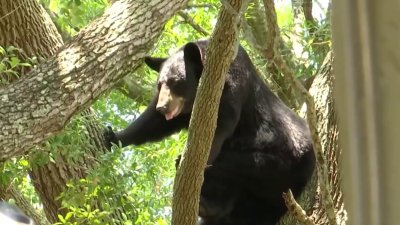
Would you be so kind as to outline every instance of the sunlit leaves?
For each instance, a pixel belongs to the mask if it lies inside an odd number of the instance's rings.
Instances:
[[[13,46],[9,46],[5,47],[0,46],[0,86],[3,85],[7,84],[12,80],[16,79],[17,78],[21,75],[20,72],[24,67],[30,67],[36,64],[38,62],[37,61],[36,57],[30,58],[28,60],[24,61],[21,60],[19,54],[21,54],[22,50]]]
[[[40,2],[53,12],[56,16],[56,22],[61,28],[63,32],[67,32],[71,35],[75,35],[79,30],[85,26],[91,21],[102,14],[107,6],[108,6],[108,2],[105,0],[41,0]]]

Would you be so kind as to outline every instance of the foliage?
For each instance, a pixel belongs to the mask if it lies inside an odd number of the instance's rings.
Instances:
[[[90,171],[85,179],[72,180],[68,183],[66,191],[60,196],[64,208],[69,210],[65,216],[59,215],[59,224],[113,224],[117,223],[130,224],[170,224],[172,183],[175,172],[175,159],[184,146],[186,138],[184,131],[160,142],[121,149],[116,146],[109,152],[96,159],[100,166]],[[34,204],[40,203],[26,174],[28,169],[54,161],[61,155],[73,164],[83,159],[83,148],[88,145],[87,141],[86,118],[80,115],[74,117],[66,127],[64,132],[46,141],[40,150],[30,155],[30,160],[23,158],[13,159],[1,165],[0,185],[15,183],[25,196]],[[313,24],[302,24],[302,31],[298,33],[293,32],[293,13],[290,5],[283,4],[278,10],[278,21],[281,28],[284,42],[289,50],[285,53],[285,58],[290,59],[293,63],[297,77],[306,78],[313,76],[319,68],[330,44],[329,20],[322,19]],[[73,35],[103,12],[108,5],[107,0],[39,0],[39,2],[56,15],[55,22],[62,31]],[[98,100],[93,106],[99,122],[103,124],[112,124],[115,130],[122,129],[145,109],[147,103],[134,101],[121,94],[118,90],[114,90],[107,95]],[[150,54],[165,57],[187,42],[206,37],[194,29],[189,22],[177,14],[166,25],[162,35]],[[220,5],[220,0],[193,0],[183,12],[189,15],[195,23],[209,33],[212,32]],[[12,47],[0,47],[0,85],[8,84],[11,79],[19,76],[19,68],[35,65],[35,58],[24,62],[18,58],[19,49]],[[144,94],[149,101],[154,91],[152,87],[158,75],[143,66],[128,76],[135,80],[147,90]],[[258,69],[264,74],[269,73],[266,68],[267,61],[243,41],[244,46],[249,52]],[[299,35],[305,58],[297,58],[293,53],[291,35]],[[120,214],[122,217],[113,217],[112,214]],[[311,27],[314,32],[309,32]]]
[[[39,207],[39,199],[33,187],[30,183],[30,179],[27,173],[30,168],[30,164],[26,157],[17,157],[19,158],[14,158],[0,164],[0,187],[4,187],[6,189],[12,185],[12,186],[17,188],[23,196],[25,196],[28,201],[34,204],[35,207]]]
[[[68,185],[68,189],[60,196],[63,201],[63,206],[68,208],[70,212],[69,215],[73,222],[79,224],[90,221],[90,224],[114,224],[121,221],[117,221],[108,215],[119,211],[123,216],[122,218],[135,218],[135,221],[122,221],[129,224],[168,224],[170,211],[169,207],[165,207],[170,205],[171,193],[170,187],[174,171],[174,160],[179,150],[183,147],[184,139],[184,135],[175,135],[169,139],[158,143],[135,147],[123,150],[117,147],[113,148],[113,151],[99,157],[98,161],[101,166],[91,171],[89,175],[84,179],[71,181]],[[91,206],[95,201],[99,201],[103,211],[95,210]],[[65,222],[59,224],[69,224],[67,218],[63,218]],[[113,201],[109,201],[112,195]],[[114,198],[119,195],[119,199]]]
[[[60,27],[62,32],[66,32],[72,36],[76,34],[79,30],[85,26],[91,21],[102,14],[108,5],[107,0],[39,0],[39,2],[56,15],[56,24]]]
[[[27,67],[31,67],[36,64],[37,64],[37,58],[35,57],[27,59],[29,60],[23,61],[19,56],[19,54],[22,53],[22,50],[13,46],[9,46],[5,47],[0,46],[0,86],[5,85],[10,83],[10,81],[14,80],[20,76],[20,70],[23,68]]]

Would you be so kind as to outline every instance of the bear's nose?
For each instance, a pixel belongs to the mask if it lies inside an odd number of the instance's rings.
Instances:
[[[163,114],[167,113],[168,107],[165,105],[161,106],[157,106],[156,109],[158,111]]]

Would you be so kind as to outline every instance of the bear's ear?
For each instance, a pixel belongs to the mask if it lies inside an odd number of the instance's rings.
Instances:
[[[144,60],[146,64],[146,65],[150,67],[152,69],[158,72],[159,72],[162,64],[163,63],[165,62],[166,58],[147,57],[146,56]]]
[[[197,44],[190,42],[188,43],[187,43],[183,49],[183,57],[185,62],[186,74],[190,73],[194,74],[197,79],[200,79],[201,74],[203,71],[203,55],[201,54],[201,50]]]
[[[195,71],[194,71],[198,77],[199,76],[200,76],[202,72],[203,66],[202,58],[202,54],[201,50],[197,44],[190,42],[185,45],[183,50],[184,52],[184,57],[185,65],[191,65]]]

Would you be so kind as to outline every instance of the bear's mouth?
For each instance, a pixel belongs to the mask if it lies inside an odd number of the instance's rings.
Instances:
[[[183,107],[183,103],[182,99],[176,99],[175,101],[171,102],[170,103],[170,107],[168,107],[168,111],[164,114],[166,120],[170,120],[178,116],[181,112]]]

